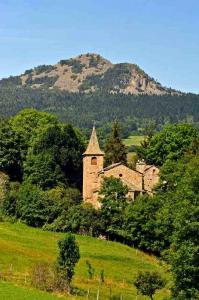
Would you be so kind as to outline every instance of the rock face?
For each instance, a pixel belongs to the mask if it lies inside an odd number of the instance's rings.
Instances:
[[[10,77],[0,81],[0,87],[3,85],[7,85],[11,83],[15,85],[24,86],[28,86],[32,88],[47,88],[51,89],[56,88],[70,92],[85,92],[85,93],[97,91],[104,91],[109,93],[113,93],[148,94],[154,94],[158,95],[167,94],[174,94],[178,92],[161,86],[162,85],[148,75],[135,64],[122,63],[118,64],[113,64],[99,55],[94,53],[88,53],[86,54],[77,56],[77,57],[61,61],[55,65],[42,65],[30,70],[25,71],[25,73],[20,76]]]

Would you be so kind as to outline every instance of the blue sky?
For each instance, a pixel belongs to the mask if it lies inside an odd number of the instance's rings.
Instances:
[[[183,91],[199,93],[199,0],[55,0],[0,0],[0,78],[12,75],[21,74],[25,70],[41,64],[53,64],[60,60],[72,57],[86,52],[96,52],[115,63],[120,62],[129,62],[136,63],[150,75],[166,86],[175,88]]]

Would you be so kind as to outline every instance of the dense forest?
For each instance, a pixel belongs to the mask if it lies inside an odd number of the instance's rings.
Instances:
[[[160,96],[154,95],[128,95],[120,93],[116,94],[112,94],[103,92],[97,93],[70,93],[56,89],[37,89],[17,87],[14,84],[9,86],[0,88],[0,104],[1,108],[0,115],[1,118],[9,117],[15,114],[24,108],[31,107],[39,110],[56,114],[60,120],[71,123],[83,129],[90,129],[95,121],[97,127],[106,128],[112,120],[117,119],[121,122],[126,136],[133,132],[140,133],[147,122],[152,120],[154,122],[156,129],[160,129],[164,124],[182,122],[195,123],[198,127],[199,119],[199,95],[192,94],[172,95],[169,94]]]

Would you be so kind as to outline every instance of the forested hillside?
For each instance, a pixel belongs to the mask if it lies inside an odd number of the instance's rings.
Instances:
[[[120,93],[119,94],[97,93],[70,93],[58,90],[38,89],[14,87],[0,88],[0,117],[3,118],[11,116],[15,114],[22,109],[26,107],[32,107],[39,110],[57,114],[62,121],[70,122],[76,126],[83,128],[91,128],[95,120],[97,127],[102,127],[116,118],[120,121],[125,129],[127,135],[143,127],[147,120],[154,120],[157,130],[163,123],[186,121],[193,123],[199,123],[199,95],[189,94],[185,94],[180,96],[164,95],[160,96],[154,95],[128,95]]]
[[[54,65],[42,65],[26,71],[22,74],[17,76],[13,76],[0,80],[0,118],[5,118],[14,115],[24,108],[35,108],[39,110],[57,114],[60,120],[71,123],[88,132],[95,121],[97,128],[101,127],[99,134],[105,136],[110,129],[110,122],[116,119],[122,123],[123,131],[123,138],[131,134],[143,134],[147,124],[152,123],[155,130],[159,130],[164,123],[185,122],[198,124],[199,118],[199,95],[182,93],[173,89],[164,87],[156,80],[150,76],[135,64],[124,63],[114,64],[97,54],[88,53],[69,59],[63,59]]]

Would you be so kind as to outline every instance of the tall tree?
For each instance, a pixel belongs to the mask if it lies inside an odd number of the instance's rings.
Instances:
[[[125,209],[128,204],[128,197],[127,199],[128,187],[123,185],[122,181],[118,178],[110,177],[104,178],[104,180],[100,192],[101,198],[99,199],[102,205],[100,210],[101,222],[102,229],[109,237],[118,238],[122,236],[122,228],[124,221],[124,213]]]
[[[64,184],[75,185],[81,188],[82,170],[82,154],[84,150],[84,145],[80,135],[71,125],[54,124],[46,128],[33,142],[32,147],[28,153],[26,162],[24,165],[24,178],[34,184],[38,184],[43,188],[51,188],[56,186],[60,183]]]
[[[20,135],[23,140],[25,148],[28,148],[31,144],[33,140],[37,137],[39,133],[46,129],[46,127],[47,127],[54,124],[58,124],[58,118],[52,114],[44,112],[40,112],[35,109],[29,108],[21,111],[15,116],[11,119],[10,123],[11,123],[13,129]]]
[[[80,258],[79,247],[75,240],[75,236],[71,235],[72,234],[67,234],[65,238],[62,240],[58,241],[59,251],[59,255],[57,260],[58,268],[59,271],[61,276],[66,280],[68,291],[70,294],[71,290],[71,284],[72,278],[74,274],[74,269],[76,264],[79,260]]]
[[[127,164],[127,154],[125,145],[122,142],[120,135],[120,127],[118,121],[114,121],[112,127],[112,131],[106,142],[105,147],[105,166],[115,163],[120,162]]]
[[[13,129],[9,122],[5,121],[4,121],[0,123],[0,171],[2,171],[8,174],[10,178],[16,180],[20,180],[22,176],[22,143],[20,135],[14,130]]]

